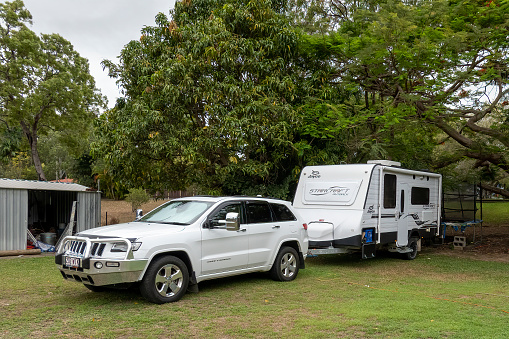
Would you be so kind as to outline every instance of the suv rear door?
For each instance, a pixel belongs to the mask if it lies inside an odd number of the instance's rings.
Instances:
[[[296,218],[286,206],[282,204],[269,203],[264,201],[246,201],[246,208],[247,224],[249,235],[249,251],[248,268],[265,266],[271,263],[276,251],[279,249],[279,244],[282,238],[287,238],[291,231],[290,227],[295,227],[297,222]]]

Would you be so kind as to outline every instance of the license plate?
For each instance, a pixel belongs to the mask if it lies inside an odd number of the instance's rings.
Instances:
[[[69,257],[64,257],[64,262],[65,266],[70,267],[77,268],[81,266],[81,258]]]

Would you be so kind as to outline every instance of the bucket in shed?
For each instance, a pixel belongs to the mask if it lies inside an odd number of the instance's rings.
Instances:
[[[56,233],[41,233],[40,236],[40,241],[46,244],[53,245],[57,244],[56,243]]]

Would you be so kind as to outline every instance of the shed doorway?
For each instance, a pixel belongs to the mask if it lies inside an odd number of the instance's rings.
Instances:
[[[61,191],[28,190],[28,229],[35,235],[43,233],[55,233],[58,237],[63,231],[69,222],[73,201],[77,201],[77,192]]]

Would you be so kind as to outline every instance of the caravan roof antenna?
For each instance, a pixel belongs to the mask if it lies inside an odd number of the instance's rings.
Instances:
[[[369,160],[368,159],[367,164],[379,164],[385,166],[401,167],[401,163],[399,162],[388,160]]]

